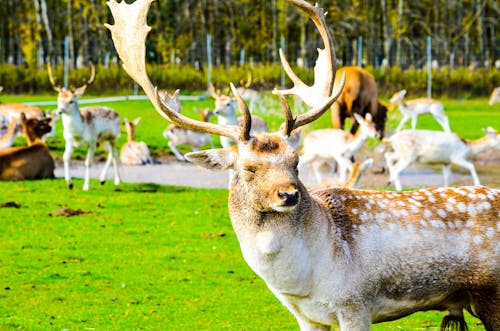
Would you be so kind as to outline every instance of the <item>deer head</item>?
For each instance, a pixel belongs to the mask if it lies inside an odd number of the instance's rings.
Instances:
[[[90,69],[90,78],[81,86],[76,88],[72,86],[68,89],[56,84],[56,82],[52,72],[51,64],[49,63],[47,68],[50,82],[52,87],[58,94],[58,108],[59,112],[63,113],[67,113],[73,110],[77,103],[77,99],[83,95],[89,85],[90,86],[94,81],[95,77],[95,68],[93,64],[91,64]]]
[[[263,212],[270,211],[290,211],[298,205],[303,188],[299,181],[297,170],[298,156],[294,147],[296,136],[291,132],[319,118],[341,94],[345,78],[335,94],[331,93],[335,75],[333,63],[335,60],[331,38],[326,27],[323,10],[318,7],[314,7],[302,0],[288,0],[293,4],[304,10],[311,17],[322,34],[326,49],[320,52],[320,57],[315,66],[327,66],[327,71],[323,68],[316,68],[315,73],[322,73],[314,78],[316,82],[322,82],[307,91],[317,93],[317,89],[321,89],[321,98],[316,99],[308,112],[294,117],[285,98],[278,90],[273,91],[280,99],[286,121],[278,133],[257,133],[250,136],[251,122],[250,111],[231,82],[230,86],[244,118],[242,125],[223,125],[194,120],[178,113],[181,106],[178,96],[178,90],[172,95],[168,94],[161,99],[146,73],[145,54],[145,43],[147,35],[151,28],[146,23],[147,13],[153,0],[138,0],[130,5],[123,1],[119,3],[115,0],[111,0],[107,2],[115,21],[114,25],[105,24],[111,33],[117,51],[123,63],[123,67],[132,78],[141,85],[159,114],[165,118],[186,129],[228,137],[237,141],[237,146],[225,149],[216,149],[186,154],[189,160],[206,168],[230,170],[234,171],[232,190],[235,196],[246,196],[245,200],[250,200],[254,210]],[[293,90],[302,98],[306,94],[304,90],[296,86]]]

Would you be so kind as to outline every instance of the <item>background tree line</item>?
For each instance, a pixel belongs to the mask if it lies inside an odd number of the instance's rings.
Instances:
[[[494,69],[500,54],[498,19],[500,10],[497,0],[427,0],[419,1],[397,0],[324,0],[319,3],[328,12],[327,21],[334,38],[339,65],[356,65],[360,37],[362,38],[363,64],[374,68],[395,66],[405,70],[424,67],[426,59],[426,36],[432,36],[432,56],[438,64],[452,70],[463,67]],[[303,14],[282,0],[155,0],[150,11],[149,24],[154,27],[148,40],[148,63],[186,65],[201,71],[206,67],[207,35],[212,35],[212,63],[229,71],[232,66],[273,64],[279,62],[277,49],[284,45],[289,60],[309,68],[317,56],[313,50],[323,45],[314,26]],[[49,61],[55,64],[62,62],[67,39],[67,51],[73,67],[79,67],[89,61],[107,66],[117,60],[109,33],[102,23],[113,21],[104,0],[1,0],[0,8],[0,66],[11,65],[17,68],[42,69]]]

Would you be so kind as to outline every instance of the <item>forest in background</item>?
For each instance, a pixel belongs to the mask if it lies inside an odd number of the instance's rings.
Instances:
[[[327,21],[333,36],[339,65],[357,65],[359,40],[362,41],[362,64],[368,68],[397,67],[405,71],[426,68],[426,37],[432,37],[432,58],[439,67],[452,71],[465,68],[474,70],[482,69],[498,71],[500,53],[498,20],[500,9],[497,0],[456,0],[420,1],[396,0],[355,0],[348,1],[324,0],[319,3],[328,12]],[[211,36],[212,65],[229,71],[235,66],[260,66],[279,65],[278,48],[284,46],[288,59],[307,68],[314,64],[316,47],[322,47],[322,42],[314,26],[307,17],[283,0],[155,0],[150,11],[149,23],[153,28],[148,39],[148,63],[164,66],[173,65],[188,67],[201,72],[206,68],[207,48],[207,35]],[[0,54],[0,83],[5,85],[6,75],[17,70],[29,72],[18,73],[16,78],[33,75],[29,71],[37,68],[42,71],[48,61],[56,65],[63,61],[66,40],[68,54],[72,67],[81,67],[90,61],[106,68],[117,61],[109,32],[104,26],[105,22],[113,22],[105,0],[1,0],[0,5]]]

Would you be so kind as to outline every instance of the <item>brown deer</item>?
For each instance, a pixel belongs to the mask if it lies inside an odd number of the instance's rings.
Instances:
[[[128,118],[124,119],[125,126],[127,133],[127,141],[122,147],[120,151],[120,160],[122,164],[133,165],[140,165],[153,164],[149,149],[145,142],[139,142],[135,140],[135,128],[138,124],[140,120],[140,116],[132,121],[128,120]]]
[[[93,159],[96,147],[103,144],[108,150],[108,158],[104,166],[100,176],[100,184],[104,184],[106,176],[109,166],[113,163],[115,176],[114,177],[114,182],[117,186],[120,182],[120,178],[118,170],[118,161],[117,140],[120,134],[120,116],[111,108],[100,106],[87,107],[80,109],[78,105],[78,100],[84,93],[88,86],[92,84],[95,78],[95,67],[91,64],[91,74],[89,79],[81,86],[77,88],[72,87],[68,90],[57,85],[53,76],[51,67],[49,63],[48,70],[50,82],[53,88],[58,94],[58,110],[61,114],[63,126],[63,135],[66,143],[63,157],[65,179],[70,189],[74,187],[69,173],[71,157],[75,148],[79,146],[84,146],[88,148],[85,163],[85,174],[83,190],[88,190],[90,185],[90,169]]]
[[[309,192],[298,178],[298,153],[288,141],[293,131],[318,119],[338,97],[343,86],[337,87],[332,95],[334,76],[334,55],[331,37],[326,25],[323,10],[302,0],[288,0],[312,17],[324,40],[325,50],[319,51],[328,59],[326,67],[318,68],[323,62],[317,60],[315,70],[322,75],[315,77],[317,104],[305,113],[294,117],[285,98],[277,90],[286,119],[281,131],[272,133],[265,132],[250,134],[251,120],[250,112],[231,84],[245,120],[241,126],[210,123],[191,119],[179,113],[181,106],[177,93],[160,100],[147,74],[145,62],[145,41],[150,28],[146,23],[148,10],[153,0],[139,0],[131,4],[109,0],[108,4],[115,20],[115,25],[106,25],[111,31],[114,43],[126,71],[143,89],[160,115],[185,128],[233,138],[238,144],[230,148],[205,150],[186,154],[187,159],[206,168],[232,171],[229,198],[229,214],[245,260],[296,318],[301,330],[330,330],[331,325],[339,324],[342,331],[368,331],[371,324],[397,319],[417,311],[436,309],[449,311],[442,328],[454,322],[465,323],[462,311],[466,309],[480,318],[488,331],[500,330],[500,262],[499,233],[500,191],[484,187],[470,187],[422,190],[411,192],[362,191],[344,188],[331,188]],[[297,94],[302,95],[304,90],[296,87]]]
[[[346,118],[351,117],[356,113],[364,117],[368,112],[372,115],[380,139],[384,138],[385,130],[385,125],[387,117],[387,107],[378,101],[378,89],[374,77],[367,71],[358,67],[352,66],[340,68],[336,73],[335,82],[338,85],[344,73],[346,76],[346,85],[341,95],[332,106],[332,123],[333,127],[343,129]],[[352,119],[350,131],[353,135],[357,131],[359,124]]]
[[[55,164],[45,144],[39,139],[45,134],[51,131],[50,123],[50,119],[45,119],[41,120],[35,119],[27,119],[24,113],[21,113],[21,124],[23,133],[27,138],[28,146],[16,147],[8,148],[0,151],[0,180],[26,180],[50,178],[54,178],[54,172]]]

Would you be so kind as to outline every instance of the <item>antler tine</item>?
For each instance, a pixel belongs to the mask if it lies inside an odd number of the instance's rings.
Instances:
[[[115,25],[104,24],[111,32],[113,41],[120,58],[123,63],[123,67],[128,74],[142,87],[158,113],[163,117],[182,127],[191,130],[225,136],[237,140],[240,136],[240,127],[229,125],[222,125],[194,120],[180,114],[179,111],[181,107],[177,90],[172,97],[167,93],[163,101],[159,96],[148,76],[146,69],[145,57],[146,51],[145,47],[147,35],[151,29],[147,24],[147,16],[151,3],[155,0],[138,0],[131,4],[128,4],[124,1],[119,3],[115,0],[108,0],[107,4],[115,21]]]
[[[246,104],[237,90],[233,83],[230,83],[231,90],[235,97],[238,103],[239,107],[243,114],[243,123],[241,128],[241,132],[240,139],[243,141],[247,141],[250,139],[251,121],[251,115],[249,110]]]
[[[61,87],[56,85],[54,77],[53,77],[51,65],[52,64],[48,63],[47,67],[49,78],[49,80],[53,89],[57,92],[61,92],[62,88]]]
[[[280,48],[280,56],[283,68],[295,86],[290,89],[279,91],[284,95],[289,95],[294,94],[298,96],[310,107],[319,107],[324,101],[330,97],[333,86],[335,74],[335,55],[331,35],[326,25],[325,18],[325,11],[317,5],[313,6],[303,0],[289,0],[289,2],[298,7],[307,13],[314,23],[319,31],[325,46],[324,50],[318,49],[318,57],[314,69],[314,73],[315,80],[313,86],[308,86],[294,73],[283,52]]]
[[[282,133],[287,136],[289,136],[293,130],[294,129],[295,121],[289,105],[286,99],[280,91],[276,89],[274,89],[272,94],[276,94],[279,98],[280,99],[285,116],[286,120],[285,125],[282,129]]]
[[[341,94],[346,80],[346,75],[344,71],[341,82],[336,92],[331,96],[320,106],[316,108],[309,110],[307,113],[299,115],[295,120],[294,126],[292,130],[304,125],[305,125],[314,121],[323,115]]]
[[[91,75],[88,81],[85,83],[86,87],[87,87],[93,83],[95,79],[95,67],[93,63],[90,63]]]

